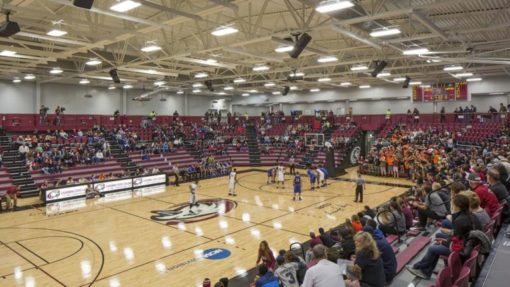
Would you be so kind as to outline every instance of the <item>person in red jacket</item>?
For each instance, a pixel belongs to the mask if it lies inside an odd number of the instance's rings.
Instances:
[[[11,185],[7,190],[6,198],[7,200],[7,210],[12,207],[13,210],[16,209],[17,205],[17,199],[19,194],[20,188],[20,187],[16,185]]]
[[[480,206],[488,212],[491,217],[493,216],[500,207],[498,200],[494,193],[490,192],[487,186],[483,184],[479,175],[475,173],[470,173],[468,177],[469,185],[472,191],[474,191],[479,197],[481,202]]]

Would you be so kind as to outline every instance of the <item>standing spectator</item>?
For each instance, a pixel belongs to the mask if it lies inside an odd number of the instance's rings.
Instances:
[[[323,243],[320,237],[317,237],[315,233],[314,232],[310,232],[309,234],[311,239],[310,244],[310,245],[312,248],[316,245],[320,244],[324,244]]]
[[[386,113],[385,114],[385,120],[387,124],[390,120],[391,118],[391,116],[392,114],[391,109],[387,109]]]
[[[327,248],[323,245],[316,245],[313,249],[313,253],[314,257],[318,260],[318,263],[309,269],[307,270],[302,287],[344,287],[345,285],[340,267],[336,264],[327,260],[327,256],[326,252]]]
[[[445,107],[443,106],[440,111],[440,122],[442,123],[446,122]]]
[[[180,173],[178,165],[173,165],[172,170],[174,174],[175,182],[175,186],[179,186],[179,173]]]
[[[361,274],[361,286],[382,287],[385,285],[385,280],[384,267],[379,250],[372,236],[366,232],[359,232],[354,239],[356,247],[356,252],[354,264],[360,266],[362,275]]]
[[[419,122],[420,114],[419,110],[415,107],[413,111],[414,121],[414,123],[418,123]]]
[[[6,210],[9,210],[7,209],[12,208],[12,210],[15,210],[17,207],[17,201],[19,194],[20,190],[20,186],[16,185],[12,185],[7,189],[6,196],[7,206]]]
[[[507,111],[507,109],[505,105],[502,104],[504,103],[500,103],[500,107],[499,112],[502,113],[506,113]]]
[[[41,105],[41,107],[39,111],[39,124],[42,125],[46,123],[47,119],[47,112],[49,108],[44,106],[45,105]]]
[[[258,255],[256,263],[257,266],[261,261],[269,270],[274,270],[275,264],[275,259],[273,253],[268,244],[267,241],[264,240],[260,242],[258,251]]]
[[[58,125],[57,126],[61,124],[61,117],[63,110],[64,109],[59,106],[57,106],[57,108],[55,110],[55,114],[56,116],[54,121],[54,125]]]
[[[116,110],[113,115],[114,119],[114,124],[118,124],[120,123],[119,120],[120,114],[119,110]]]
[[[495,194],[489,191],[487,187],[483,183],[482,185],[481,179],[479,175],[474,173],[470,173],[468,177],[469,187],[470,185],[471,190],[475,192],[479,196],[481,203],[481,207],[487,210],[487,211],[492,218],[500,206],[497,198]]]

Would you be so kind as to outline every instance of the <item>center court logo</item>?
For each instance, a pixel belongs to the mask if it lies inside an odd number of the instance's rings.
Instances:
[[[218,260],[226,258],[230,256],[231,254],[231,252],[229,250],[220,248],[215,248],[211,249],[208,249],[204,251],[202,256],[203,256],[204,259],[214,260]]]
[[[162,221],[166,221],[166,225],[175,225],[182,222],[185,223],[193,223],[213,218],[225,213],[227,213],[236,207],[237,203],[231,200],[217,198],[215,199],[206,199],[197,201],[198,207],[194,206],[192,210],[190,210],[189,203],[183,203],[164,210],[154,210],[150,212],[155,214],[151,216],[151,220]]]

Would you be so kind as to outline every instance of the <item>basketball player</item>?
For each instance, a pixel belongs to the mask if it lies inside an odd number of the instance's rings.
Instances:
[[[237,195],[235,190],[235,186],[237,182],[237,175],[235,167],[231,172],[229,176],[229,196],[235,196]]]
[[[309,166],[307,170],[307,174],[310,180],[310,183],[311,189],[309,190],[313,191],[315,189],[316,175],[316,174],[310,166]]]
[[[196,179],[195,182],[192,182],[189,187],[190,189],[190,198],[189,213],[195,214],[194,213],[192,209],[194,205],[198,207],[199,205],[196,198],[196,193],[198,186],[198,179]]]
[[[320,164],[319,168],[324,174],[324,179],[323,186],[327,186],[328,172],[326,168],[321,165]]]
[[[272,167],[267,170],[267,184],[273,183],[274,181],[273,172],[274,174],[274,168]]]
[[[317,184],[319,190],[323,184],[325,179],[325,175],[323,171],[318,167],[316,170],[318,177],[318,179]]]
[[[299,174],[299,172],[296,172],[296,174],[294,178],[294,193],[293,198],[294,202],[296,199],[296,195],[297,193],[300,201],[302,200],[301,193],[301,177]]]
[[[276,187],[278,190],[280,183],[283,190],[285,188],[284,184],[285,176],[285,167],[281,164],[279,163],[276,169],[277,177]]]

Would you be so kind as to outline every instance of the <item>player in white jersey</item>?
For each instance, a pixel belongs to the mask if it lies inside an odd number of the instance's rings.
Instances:
[[[199,205],[197,201],[196,194],[198,186],[198,179],[196,179],[195,182],[192,182],[189,187],[190,189],[190,198],[189,213],[194,213],[192,209],[194,205],[198,207]]]
[[[276,188],[279,188],[280,183],[283,190],[284,188],[285,172],[285,168],[282,164],[278,164],[277,168],[276,169],[276,173],[277,179],[276,184]]]
[[[237,195],[235,189],[235,188],[237,181],[237,175],[235,167],[231,172],[229,176],[229,187],[228,185],[229,191],[229,196],[235,196]]]
[[[318,175],[318,188],[320,188],[324,182],[325,179],[325,175],[323,171],[319,168],[317,168],[316,171]]]

